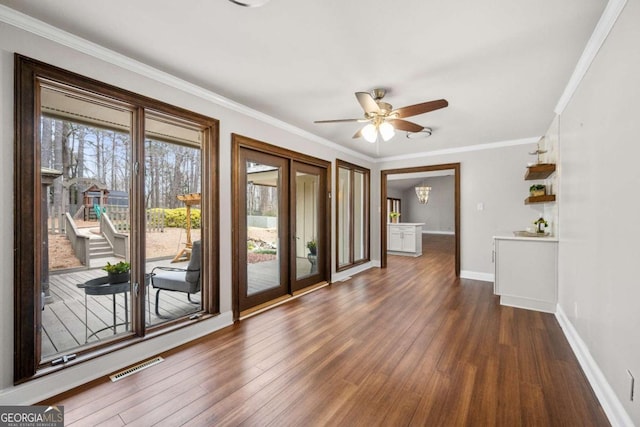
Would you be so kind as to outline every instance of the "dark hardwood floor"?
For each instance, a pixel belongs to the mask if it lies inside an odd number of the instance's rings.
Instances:
[[[389,269],[371,269],[345,282],[333,284],[164,354],[164,362],[113,384],[102,379],[42,403],[65,405],[66,425],[213,426],[227,425],[266,426],[298,426],[321,425],[349,426],[454,425],[501,426],[606,426],[608,422],[553,315],[500,306],[490,283],[459,279],[454,276],[452,236],[428,235],[424,240],[424,255],[419,258],[389,256]]]

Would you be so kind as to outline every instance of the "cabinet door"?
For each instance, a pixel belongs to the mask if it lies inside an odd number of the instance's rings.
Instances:
[[[403,232],[402,233],[402,248],[401,250],[405,252],[415,252],[415,231],[405,231]]]
[[[500,239],[495,242],[496,248],[495,293],[503,296],[547,302],[554,304],[557,300],[556,282],[557,268],[557,242],[505,240]]]
[[[388,250],[393,251],[402,251],[402,234],[397,228],[391,227],[389,233]]]

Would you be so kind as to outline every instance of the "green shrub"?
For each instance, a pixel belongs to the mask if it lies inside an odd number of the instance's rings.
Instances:
[[[154,208],[148,209],[148,212],[153,213],[152,217],[155,227],[160,226],[159,222],[161,221],[162,216],[157,214],[162,211],[164,211],[164,227],[186,228],[186,207],[172,209]],[[191,208],[191,229],[199,229],[201,226],[201,213],[200,209]]]
[[[276,255],[277,253],[276,249],[260,249],[253,251],[253,253],[260,254],[267,254]]]

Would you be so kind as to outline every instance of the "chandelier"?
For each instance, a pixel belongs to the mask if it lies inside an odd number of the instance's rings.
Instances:
[[[424,185],[426,184],[422,184],[415,187],[415,191],[420,204],[426,204],[428,203],[429,195],[431,188],[431,187]]]

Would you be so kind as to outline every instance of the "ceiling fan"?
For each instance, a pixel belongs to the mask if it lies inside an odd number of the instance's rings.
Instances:
[[[393,110],[391,104],[381,101],[386,93],[385,89],[378,88],[373,90],[372,93],[366,92],[356,92],[355,95],[358,101],[364,110],[364,118],[354,119],[343,119],[314,121],[314,123],[326,123],[355,122],[368,123],[354,134],[353,138],[363,137],[369,142],[374,143],[377,139],[379,133],[383,140],[387,141],[395,135],[395,130],[400,130],[412,133],[419,132],[426,128],[418,124],[402,119],[409,117],[440,109],[448,106],[448,102],[444,99],[425,102],[400,108]]]

